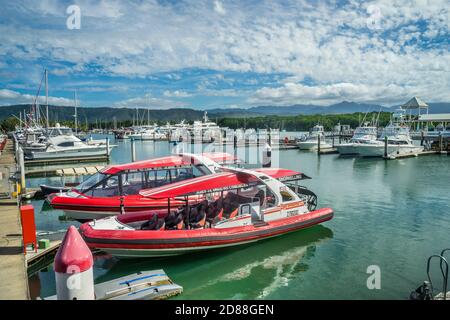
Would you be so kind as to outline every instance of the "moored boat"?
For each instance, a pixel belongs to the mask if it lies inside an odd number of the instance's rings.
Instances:
[[[329,149],[333,147],[330,143],[326,142],[323,126],[318,124],[313,127],[308,135],[303,137],[297,142],[297,146],[298,146],[300,150],[314,150],[318,148],[318,142],[320,136],[320,148],[323,149]]]
[[[361,126],[356,128],[353,136],[348,143],[342,143],[335,146],[340,155],[358,155],[358,146],[361,144],[367,144],[377,140],[377,128],[374,126]]]
[[[220,165],[234,164],[237,160],[234,156],[226,153],[204,153],[200,155],[184,153],[180,154],[125,164],[109,166],[92,176],[76,187],[64,193],[57,193],[49,196],[48,200],[53,208],[63,210],[67,218],[83,221],[102,218],[108,216],[120,214],[123,210],[128,213],[139,212],[147,212],[148,210],[163,209],[167,207],[167,201],[155,200],[142,197],[139,193],[142,189],[153,188],[167,184],[213,173],[220,170]]]
[[[227,171],[187,180],[158,188],[140,191],[142,195],[150,199],[165,199],[169,204],[165,214],[161,212],[151,212],[122,215],[93,221],[82,225],[79,230],[89,247],[101,250],[120,258],[170,256],[250,243],[306,228],[330,220],[333,216],[333,210],[329,208],[316,209],[316,196],[309,190],[294,184],[283,183],[262,172],[239,169],[227,169]],[[205,199],[199,204],[189,205],[189,198],[193,196],[201,196]],[[172,199],[184,200],[184,205],[172,204]],[[291,177],[290,181],[295,181],[296,177]]]

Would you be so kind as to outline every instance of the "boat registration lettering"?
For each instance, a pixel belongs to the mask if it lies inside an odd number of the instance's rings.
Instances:
[[[288,211],[287,212],[287,216],[289,217],[294,216],[299,214],[298,210],[290,210]]]

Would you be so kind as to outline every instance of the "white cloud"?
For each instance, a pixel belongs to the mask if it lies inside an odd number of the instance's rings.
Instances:
[[[0,105],[21,104],[32,104],[35,99],[34,95],[27,94],[23,94],[19,92],[7,89],[0,89]],[[73,100],[61,97],[49,96],[48,100],[50,105],[67,106],[71,106],[74,104]],[[39,96],[37,102],[42,105],[46,102],[45,96]]]
[[[163,95],[167,97],[183,98],[190,97],[193,95],[187,92],[178,90],[172,91],[167,90],[163,92]]]
[[[155,1],[77,1],[82,13],[82,30],[70,31],[65,28],[65,7],[61,2],[48,0],[15,5],[21,24],[6,23],[0,24],[0,56],[38,64],[41,60],[62,61],[73,67],[59,68],[54,73],[61,75],[69,73],[90,75],[94,73],[109,76],[148,77],[157,72],[182,70],[188,68],[210,69],[225,71],[289,74],[290,79],[281,80],[279,89],[262,88],[251,97],[250,101],[261,101],[262,97],[283,101],[288,99],[278,95],[281,91],[294,98],[314,99],[312,89],[299,87],[298,82],[306,77],[313,80],[311,87],[316,86],[324,95],[317,94],[315,98],[325,102],[323,97],[341,94],[358,99],[366,98],[353,92],[350,85],[360,89],[367,88],[369,96],[392,101],[399,99],[398,91],[408,95],[420,94],[434,100],[447,99],[450,85],[450,56],[448,43],[430,41],[436,37],[449,38],[450,16],[448,0],[423,1],[395,0],[382,0],[365,3],[351,1],[339,8],[332,2],[314,2],[303,0],[241,2],[228,0],[225,7],[221,1],[200,0],[193,2],[162,3]],[[375,32],[367,28],[367,7],[371,4],[378,6],[381,14],[380,31]],[[424,21],[428,24],[423,31],[418,25]],[[289,88],[288,83],[298,84]],[[390,96],[381,97],[382,92]],[[390,86],[399,90],[389,90]]]
[[[427,95],[425,91],[417,91],[414,89],[393,84],[389,85],[370,86],[365,84],[341,83],[337,83],[328,85],[308,86],[301,84],[289,82],[280,87],[273,88],[265,87],[258,90],[250,97],[248,98],[247,102],[253,105],[267,104],[276,105],[310,104],[327,105],[340,102],[344,100],[371,103],[379,103],[388,105],[405,102],[414,95],[419,95],[427,100],[435,98]],[[437,99],[432,101],[446,101],[450,100],[450,94],[446,92]]]
[[[224,8],[222,3],[218,0],[214,0],[214,11],[218,13],[219,14],[223,15],[226,14],[226,10]]]

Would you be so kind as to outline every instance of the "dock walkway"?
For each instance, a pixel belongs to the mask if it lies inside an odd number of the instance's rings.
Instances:
[[[27,272],[26,264],[22,246],[22,231],[18,206],[16,200],[12,196],[12,188],[9,181],[10,172],[14,172],[15,164],[14,153],[12,141],[8,140],[4,150],[0,157],[0,195],[2,195],[0,202],[0,300],[24,300],[29,299],[29,294]]]

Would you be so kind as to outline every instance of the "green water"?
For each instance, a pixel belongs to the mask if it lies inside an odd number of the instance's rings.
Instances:
[[[94,274],[97,282],[105,281],[137,271],[163,268],[175,282],[183,286],[185,290],[179,299],[403,299],[426,278],[426,258],[450,246],[450,205],[449,201],[450,157],[435,155],[389,161],[375,159],[343,158],[336,155],[321,155],[293,150],[279,152],[279,166],[300,171],[314,178],[303,183],[317,193],[320,207],[332,207],[336,213],[333,220],[312,228],[249,245],[177,257],[139,260],[117,260],[104,255],[96,256]],[[57,220],[62,212],[53,210],[40,201],[33,201],[36,211],[37,229],[42,230],[59,230],[76,223]],[[33,293],[45,296],[56,293],[54,275],[51,266],[29,278]],[[170,148],[167,142],[155,143],[146,141],[136,143],[137,158],[141,159],[169,154]],[[381,289],[368,290],[366,283],[369,276],[366,272],[369,265],[378,265],[381,271]],[[121,163],[130,161],[130,142],[114,142],[119,145],[112,153],[113,162]],[[251,156],[255,151],[242,148],[238,153],[241,158]],[[34,179],[29,181],[30,186],[42,183],[46,179]],[[441,281],[434,272],[436,285]]]

